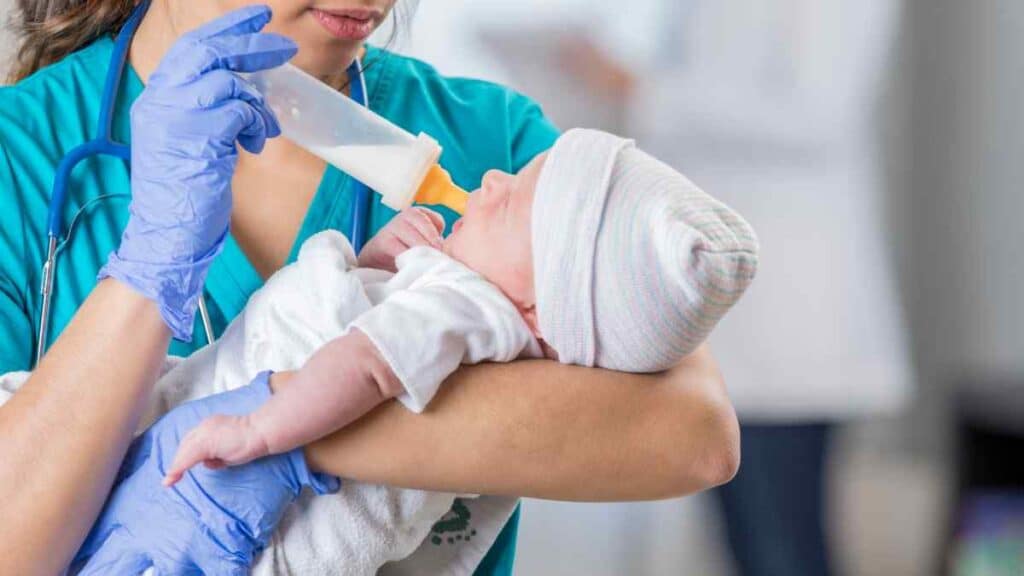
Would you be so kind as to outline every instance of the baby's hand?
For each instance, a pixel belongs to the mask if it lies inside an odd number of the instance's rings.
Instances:
[[[188,469],[202,462],[209,468],[222,468],[226,466],[237,466],[268,455],[269,448],[261,432],[253,426],[248,416],[237,416],[215,415],[206,419],[193,429],[182,439],[174,459],[163,481],[164,486],[171,486],[180,480]]]
[[[374,268],[396,272],[395,258],[404,251],[415,246],[428,246],[438,249],[442,247],[442,234],[445,224],[441,215],[434,211],[421,207],[410,207],[398,214],[365,245],[358,257],[358,266]]]

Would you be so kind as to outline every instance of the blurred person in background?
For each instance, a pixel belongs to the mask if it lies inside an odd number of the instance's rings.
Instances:
[[[739,476],[718,492],[734,557],[742,574],[824,575],[832,572],[827,543],[825,476],[830,435],[838,423],[899,411],[909,395],[910,365],[887,236],[880,126],[875,112],[893,47],[900,5],[892,0],[853,2],[793,0],[765,3],[754,0],[651,0],[662,8],[648,38],[647,62],[628,62],[616,56],[617,48],[594,37],[570,50],[579,57],[578,73],[597,89],[610,80],[620,81],[629,132],[668,162],[751,219],[762,240],[762,275],[748,297],[713,335],[732,396],[741,415],[743,459]]]
[[[876,105],[883,88],[900,13],[899,1],[739,0],[634,0],[626,11],[618,3],[571,0],[515,4],[481,0],[461,8],[430,6],[446,13],[449,25],[491,49],[511,84],[536,95],[557,123],[606,127],[632,137],[750,219],[762,239],[762,274],[748,297],[711,337],[743,422],[743,459],[739,477],[718,492],[733,556],[742,575],[823,575],[832,572],[826,536],[826,467],[830,435],[839,423],[900,411],[910,394],[910,364],[887,236],[882,155]],[[458,39],[435,29],[418,43],[439,66],[464,67]]]

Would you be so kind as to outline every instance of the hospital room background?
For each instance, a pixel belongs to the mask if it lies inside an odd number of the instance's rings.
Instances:
[[[735,485],[714,493],[658,503],[574,504],[528,500],[524,503],[516,570],[520,574],[762,574],[743,565],[791,549],[810,557],[821,547],[838,575],[1024,575],[1024,187],[1024,3],[1017,0],[859,0],[632,0],[628,3],[592,0],[402,0],[397,30],[378,32],[376,42],[429,61],[446,74],[479,77],[507,84],[538,100],[559,127],[598,127],[628,136],[746,215],[762,238],[759,280],[711,339],[744,427],[743,467]],[[6,66],[14,40],[6,28],[0,34],[0,57]],[[822,517],[820,543],[800,518]],[[815,478],[821,478],[821,506],[816,506]],[[5,20],[15,1],[0,0]]]

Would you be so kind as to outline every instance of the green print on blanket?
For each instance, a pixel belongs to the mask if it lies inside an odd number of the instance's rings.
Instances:
[[[478,532],[470,527],[471,512],[461,499],[456,498],[453,503],[451,510],[431,528],[431,543],[438,546],[444,543],[453,544],[464,540],[469,542]]]

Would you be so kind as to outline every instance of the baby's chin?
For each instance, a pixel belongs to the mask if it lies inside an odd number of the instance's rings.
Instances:
[[[441,252],[449,256],[455,258],[452,256],[450,236],[442,239],[441,246]]]
[[[452,234],[442,239],[440,251],[449,257],[466,265],[469,266],[470,263],[466,262],[461,258],[459,256],[460,251],[458,248],[458,242],[457,235],[453,232]]]
[[[460,255],[463,251],[459,246],[465,242],[462,232],[462,228],[466,218],[464,216],[453,223],[451,231],[448,235],[442,239],[442,244],[441,251],[452,258],[469,265],[470,263],[465,261]]]
[[[477,272],[482,273],[480,267],[481,263],[478,259],[478,254],[466,243],[471,242],[471,238],[465,238],[456,231],[454,231],[442,240],[440,251],[448,257]]]

